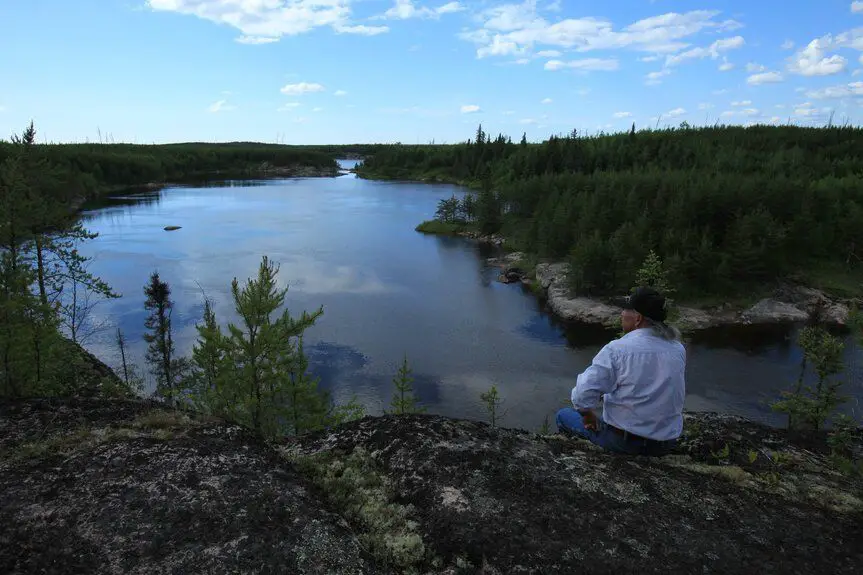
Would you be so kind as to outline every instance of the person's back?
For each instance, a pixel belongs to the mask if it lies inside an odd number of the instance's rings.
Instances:
[[[638,288],[629,299],[621,315],[624,336],[604,346],[587,369],[579,375],[571,396],[573,407],[559,410],[556,423],[562,432],[580,435],[611,451],[635,454],[660,455],[670,450],[682,432],[685,391],[686,350],[679,340],[679,331],[665,324],[665,298],[651,288]],[[593,412],[602,406],[602,419],[598,422]]]
[[[662,441],[678,438],[682,432],[682,414],[685,396],[685,380],[686,350],[679,341],[664,339],[654,332],[654,328],[647,327],[634,330],[609,344],[609,352],[615,356],[616,380],[614,388],[603,396],[603,421],[616,427],[646,438]]]

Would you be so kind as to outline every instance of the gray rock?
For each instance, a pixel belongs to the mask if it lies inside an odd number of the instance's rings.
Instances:
[[[179,412],[154,411],[151,403],[77,399],[72,402],[10,402],[0,405],[0,429],[4,430],[0,466],[0,564],[4,573],[338,573],[353,574],[381,572],[368,560],[355,534],[309,490],[308,483],[278,453],[241,428],[216,421],[193,419]]]
[[[741,320],[746,323],[766,323],[797,322],[806,321],[809,315],[806,311],[802,310],[794,305],[772,299],[763,299],[741,314]]]
[[[863,564],[863,479],[832,472],[823,435],[798,445],[777,430],[718,414],[687,414],[681,443],[672,455],[656,459],[610,455],[583,440],[491,427],[484,423],[427,415],[373,417],[281,442],[265,443],[241,428],[218,420],[163,408],[152,402],[79,399],[5,402],[0,407],[0,560],[4,573],[398,573],[407,571],[367,554],[370,542],[384,542],[386,551],[405,558],[405,551],[420,550],[410,572],[429,574],[483,573],[576,573],[591,565],[597,573],[859,573]],[[359,492],[344,490],[344,485],[359,484],[368,504],[350,509],[338,502]],[[850,441],[857,457],[862,450],[860,432]]]

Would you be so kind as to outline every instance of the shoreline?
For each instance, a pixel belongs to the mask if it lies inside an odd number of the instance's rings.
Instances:
[[[684,333],[729,326],[763,326],[806,323],[816,310],[821,310],[823,322],[832,327],[846,327],[853,300],[832,297],[819,290],[805,286],[785,283],[777,286],[769,297],[761,298],[751,306],[737,306],[730,304],[706,307],[678,305],[679,317],[674,323]],[[496,279],[502,283],[521,283],[542,300],[550,313],[564,322],[587,324],[612,329],[616,327],[622,308],[611,298],[595,298],[571,295],[568,280],[569,264],[562,262],[539,262],[531,269],[525,269],[521,264],[530,256],[522,252],[513,252],[486,259],[486,264],[501,269],[501,274]],[[449,234],[491,245],[503,250],[507,240],[500,235],[482,236],[475,232],[463,231]]]

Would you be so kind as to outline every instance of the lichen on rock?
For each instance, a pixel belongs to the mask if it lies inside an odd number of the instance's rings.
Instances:
[[[427,415],[371,417],[276,443],[265,443],[239,426],[143,401],[76,399],[20,401],[0,404],[0,562],[4,573],[35,572],[141,573],[148,572],[421,573],[660,573],[801,572],[860,573],[863,562],[863,479],[834,471],[822,439],[789,439],[783,432],[730,416],[715,414],[686,414],[684,435],[676,452],[661,459],[612,455],[584,440],[491,427],[484,423]],[[852,455],[863,456],[863,438],[857,436]]]

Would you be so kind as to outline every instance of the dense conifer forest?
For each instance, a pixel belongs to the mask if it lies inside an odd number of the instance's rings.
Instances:
[[[289,167],[335,168],[335,159],[348,154],[364,154],[374,150],[375,146],[366,145],[344,146],[293,146],[253,143],[230,143],[224,144],[192,143],[157,145],[111,144],[34,144],[31,153],[46,161],[64,184],[61,190],[56,190],[68,201],[78,198],[91,198],[107,190],[156,182],[175,181],[207,177],[240,177],[260,174],[262,165]],[[0,163],[17,153],[13,143],[0,141]]]
[[[543,258],[569,261],[573,266],[573,287],[582,294],[601,295],[630,287],[634,272],[652,249],[663,259],[682,295],[694,299],[757,291],[782,279],[793,279],[843,295],[858,295],[863,249],[863,129],[848,127],[805,128],[793,126],[716,127],[692,128],[685,125],[675,129],[638,131],[582,138],[576,133],[550,138],[541,144],[515,143],[502,135],[492,139],[480,126],[475,137],[463,144],[444,146],[389,146],[374,153],[357,168],[361,177],[456,182],[480,190],[476,197],[448,216],[454,225],[478,226],[484,233],[501,233],[515,246]]]

